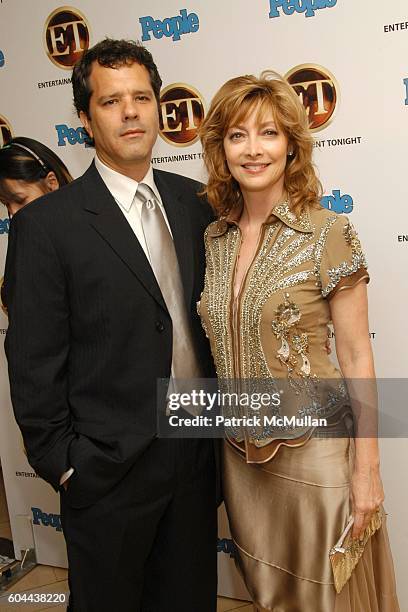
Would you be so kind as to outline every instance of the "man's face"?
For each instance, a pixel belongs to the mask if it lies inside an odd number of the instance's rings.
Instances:
[[[90,100],[89,117],[83,111],[79,115],[84,126],[95,142],[96,152],[103,163],[121,173],[140,180],[146,175],[151,159],[152,149],[158,134],[159,122],[157,105],[147,69],[136,63],[115,68],[103,67],[97,62],[93,63],[89,80],[92,93]]]

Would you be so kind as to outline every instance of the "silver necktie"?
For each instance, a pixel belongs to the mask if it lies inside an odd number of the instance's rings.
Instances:
[[[192,339],[189,316],[186,308],[179,266],[173,240],[160,207],[150,187],[140,182],[135,197],[142,202],[141,222],[152,269],[157,281],[172,320],[173,332],[172,374],[176,388],[178,379],[193,379],[202,376]]]

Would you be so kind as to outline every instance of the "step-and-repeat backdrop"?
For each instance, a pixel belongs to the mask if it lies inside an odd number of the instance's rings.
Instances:
[[[270,68],[286,75],[307,108],[315,138],[315,158],[326,193],[321,204],[353,219],[366,250],[372,279],[369,286],[370,308],[370,331],[379,377],[405,378],[408,368],[406,324],[408,229],[407,149],[408,133],[408,8],[406,0],[389,2],[366,0],[212,0],[118,0],[101,4],[98,0],[73,0],[69,7],[52,0],[0,0],[0,145],[14,135],[32,136],[55,150],[76,177],[83,172],[92,159],[93,150],[87,146],[85,135],[72,108],[71,67],[83,49],[105,37],[140,39],[154,55],[164,82],[161,111],[161,133],[154,151],[154,166],[203,180],[204,176],[197,130],[214,93],[225,80],[240,74],[256,74]],[[0,354],[0,450],[16,552],[27,543],[27,517],[31,518],[39,563],[67,564],[60,522],[58,497],[30,468],[11,412],[4,355]],[[402,609],[408,609],[407,556],[408,542],[406,468],[408,460],[407,438],[382,440],[382,467],[387,497],[387,508]],[[220,589],[224,595],[246,596],[233,567],[231,542],[224,515],[222,516],[219,541]],[[5,208],[0,205],[0,278],[3,273],[9,226]],[[0,311],[0,332],[4,337],[7,327],[7,316]]]

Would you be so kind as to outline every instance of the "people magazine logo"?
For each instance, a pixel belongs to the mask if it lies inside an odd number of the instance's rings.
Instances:
[[[89,25],[85,17],[78,9],[66,6],[58,8],[51,13],[46,20],[44,28],[44,44],[46,53],[52,63],[61,69],[70,70],[81,56],[83,52],[89,48],[90,40],[90,30]]]
[[[160,102],[161,111],[160,114],[160,134],[164,141],[174,146],[183,147],[190,146],[198,140],[198,130],[205,116],[205,108],[203,98],[199,91],[190,85],[182,83],[174,83],[164,88],[161,93]]]
[[[343,213],[348,214],[353,211],[354,205],[353,199],[350,194],[345,194],[341,195],[340,189],[333,189],[331,195],[326,195],[321,198],[321,205],[325,208],[329,210],[339,214]]]
[[[75,145],[78,144],[83,145],[87,148],[92,146],[92,141],[89,137],[84,127],[80,127],[74,128],[69,126],[65,124],[56,124],[55,127],[58,137],[57,146]]]
[[[9,122],[4,116],[0,115],[0,148],[7,144],[13,138],[13,134],[11,126]]]
[[[228,538],[218,538],[217,547],[217,553],[222,553],[227,555],[231,558],[235,558],[236,556],[236,548],[232,539]]]
[[[10,224],[10,220],[9,218],[1,219],[0,217],[0,236],[3,235],[8,235],[9,233]]]
[[[179,11],[179,15],[164,18],[163,20],[155,19],[151,16],[144,16],[139,18],[139,22],[141,26],[142,33],[141,42],[150,41],[152,35],[155,39],[170,38],[174,41],[180,41],[183,35],[195,33],[200,29],[199,16],[195,13],[187,13],[187,9],[183,9]]]
[[[327,69],[319,65],[313,64],[303,64],[295,67],[288,72],[285,76],[286,80],[290,83],[299,97],[306,110],[309,120],[309,126],[312,132],[317,132],[327,127],[334,117],[339,100],[339,87],[333,74]]]
[[[316,11],[328,8],[332,8],[337,5],[337,0],[270,0],[270,7],[269,18],[276,18],[281,16],[282,14],[287,15],[292,15],[295,13],[302,14],[306,17],[315,17]]]
[[[60,515],[46,512],[36,507],[31,507],[32,515],[32,524],[38,526],[49,527],[54,528],[58,532],[62,532],[61,520]]]

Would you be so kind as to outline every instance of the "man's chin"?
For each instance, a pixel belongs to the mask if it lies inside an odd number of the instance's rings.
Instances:
[[[129,151],[121,155],[121,159],[122,163],[126,164],[139,163],[149,163],[152,155],[152,151],[142,151]]]

